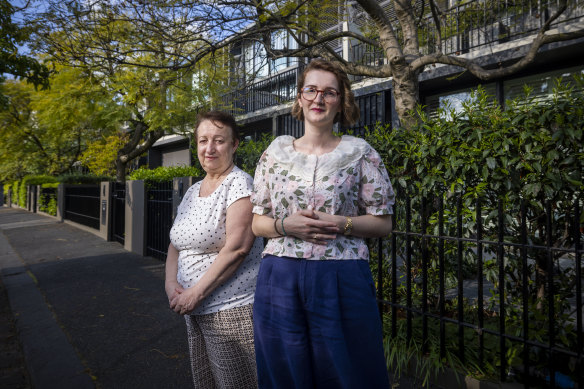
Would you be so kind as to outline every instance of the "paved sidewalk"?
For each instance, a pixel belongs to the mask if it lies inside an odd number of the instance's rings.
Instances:
[[[164,290],[163,263],[150,257],[143,257],[127,252],[117,243],[107,242],[90,233],[48,217],[13,208],[0,207],[0,267],[1,279],[0,302],[6,301],[6,294],[11,308],[0,310],[0,328],[12,345],[8,351],[0,349],[3,353],[0,374],[0,388],[187,388],[191,386],[186,337],[183,319],[168,309]],[[15,334],[20,339],[21,350],[14,340]],[[19,369],[18,362],[27,364]],[[11,313],[15,319],[5,317]]]
[[[47,216],[31,213],[21,209],[0,207],[0,305],[0,342],[0,388],[24,389],[147,388],[192,388],[184,320],[169,309],[164,289],[164,263],[156,259],[139,256],[124,250],[120,244],[106,241],[90,233]],[[412,380],[405,377],[392,384],[392,388],[406,389],[419,388]]]

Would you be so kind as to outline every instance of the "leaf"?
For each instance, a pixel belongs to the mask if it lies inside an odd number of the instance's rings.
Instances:
[[[496,167],[496,160],[494,158],[490,157],[486,159],[487,166],[492,170]]]

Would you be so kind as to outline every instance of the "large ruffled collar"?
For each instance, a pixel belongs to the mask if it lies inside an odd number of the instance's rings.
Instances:
[[[335,149],[328,153],[319,156],[306,154],[296,151],[293,145],[294,137],[288,135],[284,135],[275,139],[268,148],[267,152],[273,159],[277,163],[288,167],[289,171],[289,175],[293,175],[301,177],[306,181],[319,180],[326,176],[332,176],[343,170],[347,169],[364,155],[367,153],[370,146],[365,140],[347,135],[343,135],[340,142]],[[316,176],[314,169],[309,167],[316,167]]]

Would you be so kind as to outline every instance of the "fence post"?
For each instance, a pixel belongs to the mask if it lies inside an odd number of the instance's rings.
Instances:
[[[6,202],[7,205],[10,209],[12,206],[12,189],[10,188],[9,187]]]
[[[26,202],[24,208],[28,211],[32,211],[31,207],[32,201],[32,193],[31,189],[29,185],[25,185],[24,187],[26,192]]]
[[[38,196],[37,185],[28,185],[28,186],[30,193],[30,203],[29,208],[31,212],[35,213],[37,212]]]
[[[109,241],[111,237],[111,200],[112,182],[100,182],[100,217],[99,236],[105,240]]]
[[[58,185],[57,192],[57,219],[62,222],[64,221],[65,207],[65,184],[61,183]]]
[[[126,181],[125,214],[125,235],[124,248],[127,250],[143,256],[145,255],[146,241],[146,227],[145,223],[146,211],[146,201],[145,184],[143,180],[133,180],[131,181]]]
[[[42,186],[40,185],[36,185],[35,187],[36,193],[36,197],[35,208],[34,212],[37,213],[40,211],[41,200],[40,198],[42,191]]]
[[[197,180],[192,177],[174,177],[173,180],[172,210],[172,219],[174,220],[177,213],[177,209],[181,202],[183,197],[186,192]]]

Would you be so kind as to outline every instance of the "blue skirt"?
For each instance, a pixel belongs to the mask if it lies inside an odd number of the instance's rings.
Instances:
[[[363,260],[306,260],[268,255],[263,258],[258,275],[254,304],[254,332],[259,388],[295,389],[318,388],[389,388],[389,382],[382,344],[382,325],[376,302],[375,289],[368,263]]]

